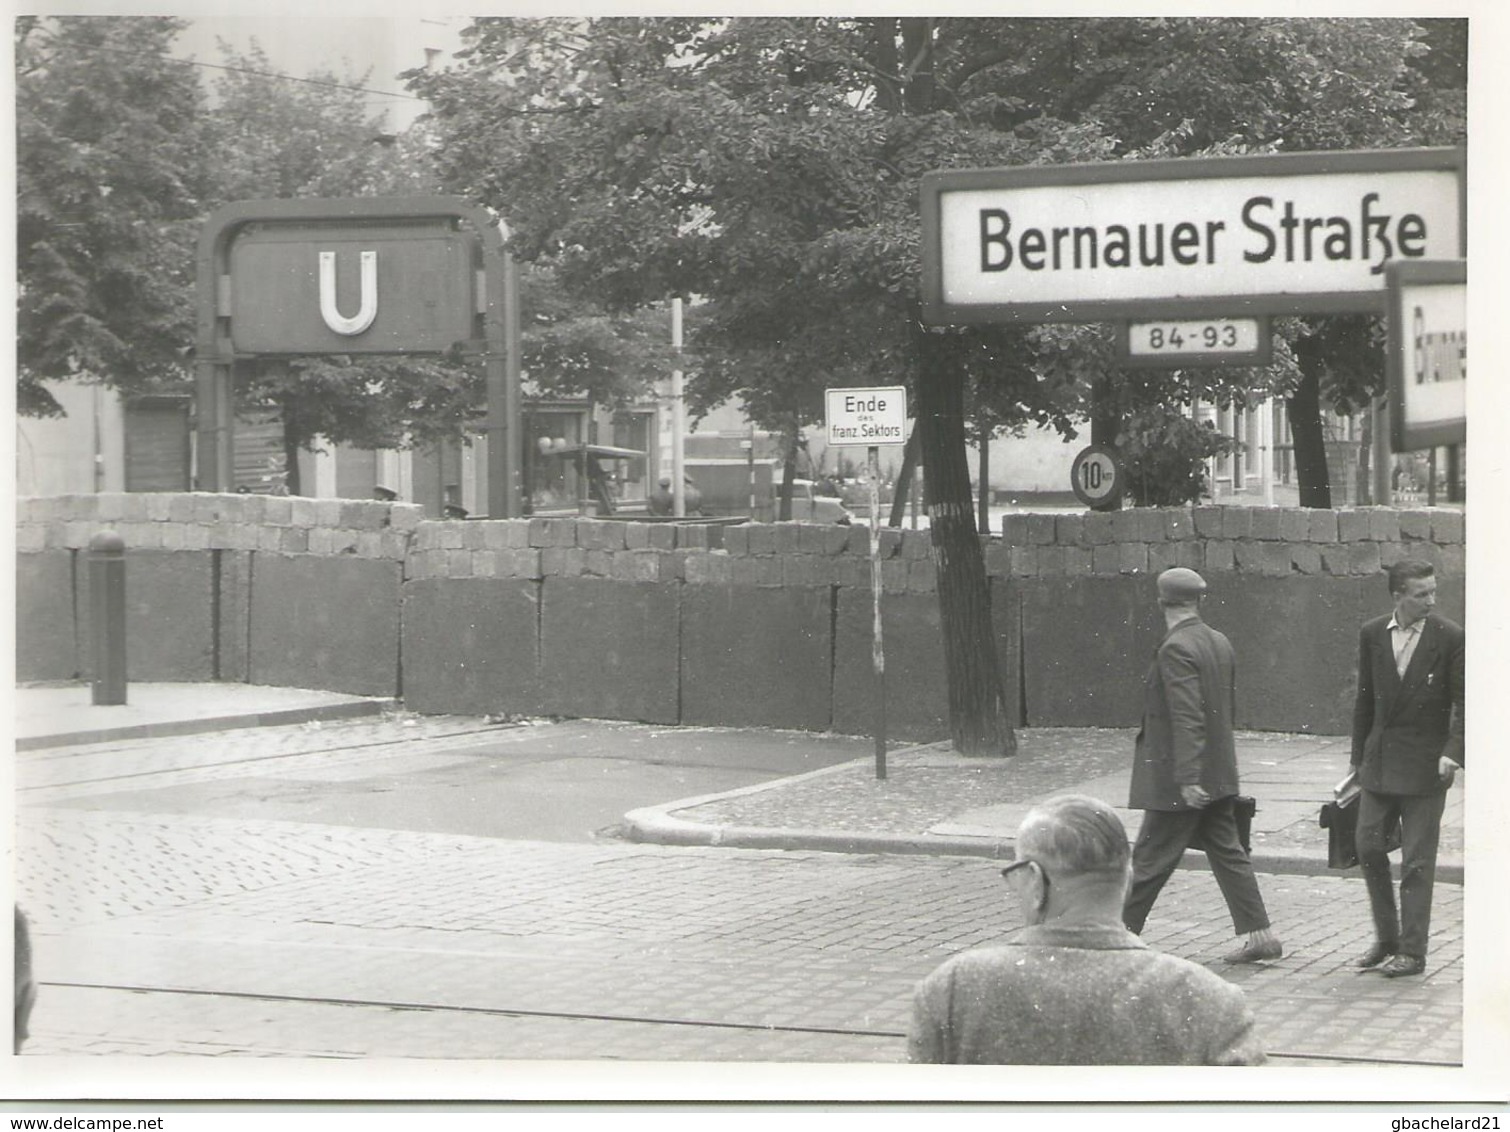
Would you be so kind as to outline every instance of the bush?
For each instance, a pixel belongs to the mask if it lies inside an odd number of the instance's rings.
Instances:
[[[1128,492],[1137,506],[1180,506],[1197,501],[1207,493],[1206,461],[1214,456],[1232,452],[1238,445],[1233,438],[1217,432],[1209,422],[1197,422],[1183,415],[1175,406],[1157,406],[1140,412],[1126,422],[1116,444],[1127,475]]]

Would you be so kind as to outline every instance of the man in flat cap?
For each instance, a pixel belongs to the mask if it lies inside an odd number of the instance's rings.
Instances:
[[[1156,897],[1190,845],[1199,840],[1228,907],[1236,934],[1244,939],[1243,945],[1223,958],[1230,963],[1260,962],[1280,958],[1284,949],[1272,930],[1252,865],[1240,843],[1234,807],[1239,788],[1233,729],[1235,685],[1234,651],[1226,636],[1203,623],[1199,609],[1207,584],[1196,571],[1181,567],[1164,571],[1157,579],[1158,599],[1166,621],[1166,634],[1146,677],[1142,727],[1137,737],[1128,807],[1146,811],[1133,851],[1133,877],[1122,915],[1129,930],[1140,934]]]

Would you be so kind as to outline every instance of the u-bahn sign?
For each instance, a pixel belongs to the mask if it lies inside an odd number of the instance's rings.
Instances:
[[[1461,258],[1465,253],[1464,151],[1457,147],[1161,160],[936,172],[923,177],[923,320],[935,324],[1137,320],[1385,310],[1384,269],[1391,263]]]
[[[1392,450],[1398,452],[1465,442],[1466,438],[1467,318],[1466,260],[1446,262],[1404,263],[1392,265],[1387,274],[1389,305],[1387,360]]]
[[[201,231],[197,259],[196,423],[196,485],[200,490],[227,491],[233,482],[236,370],[249,365],[284,364],[292,356],[340,354],[443,354],[459,347],[482,356],[488,397],[487,501],[491,518],[510,518],[520,514],[519,372],[518,287],[497,220],[485,210],[455,197],[423,197],[241,201],[222,207],[209,217]]]

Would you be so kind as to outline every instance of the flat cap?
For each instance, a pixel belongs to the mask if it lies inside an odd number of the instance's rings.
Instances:
[[[1158,595],[1161,601],[1176,603],[1190,603],[1200,598],[1208,588],[1204,580],[1196,571],[1183,567],[1176,567],[1164,571],[1157,578]]]

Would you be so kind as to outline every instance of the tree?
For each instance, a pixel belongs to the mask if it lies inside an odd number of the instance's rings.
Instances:
[[[203,101],[194,72],[165,54],[184,22],[170,18],[20,17],[15,24],[17,128],[18,412],[29,415],[59,415],[62,410],[41,382],[70,379],[105,382],[126,393],[147,391],[183,377],[193,339],[193,251],[206,191],[206,153],[200,128]]]
[[[412,76],[413,88],[431,101],[446,139],[440,156],[447,185],[506,212],[520,257],[556,264],[562,284],[612,309],[628,309],[680,294],[707,299],[690,337],[695,402],[704,407],[739,394],[756,422],[789,436],[819,417],[825,385],[911,383],[928,471],[930,524],[938,560],[955,745],[969,751],[1010,751],[1013,739],[994,649],[982,552],[974,525],[964,453],[964,391],[972,374],[991,371],[1016,384],[1004,403],[1037,405],[1041,387],[1025,367],[1008,363],[1022,336],[996,327],[931,335],[918,326],[917,181],[922,173],[941,164],[1020,163],[1036,153],[1069,161],[1099,152],[1076,135],[1065,143],[974,127],[936,106],[914,58],[936,35],[931,21],[793,19],[716,21],[670,20],[478,21],[459,70]]]

